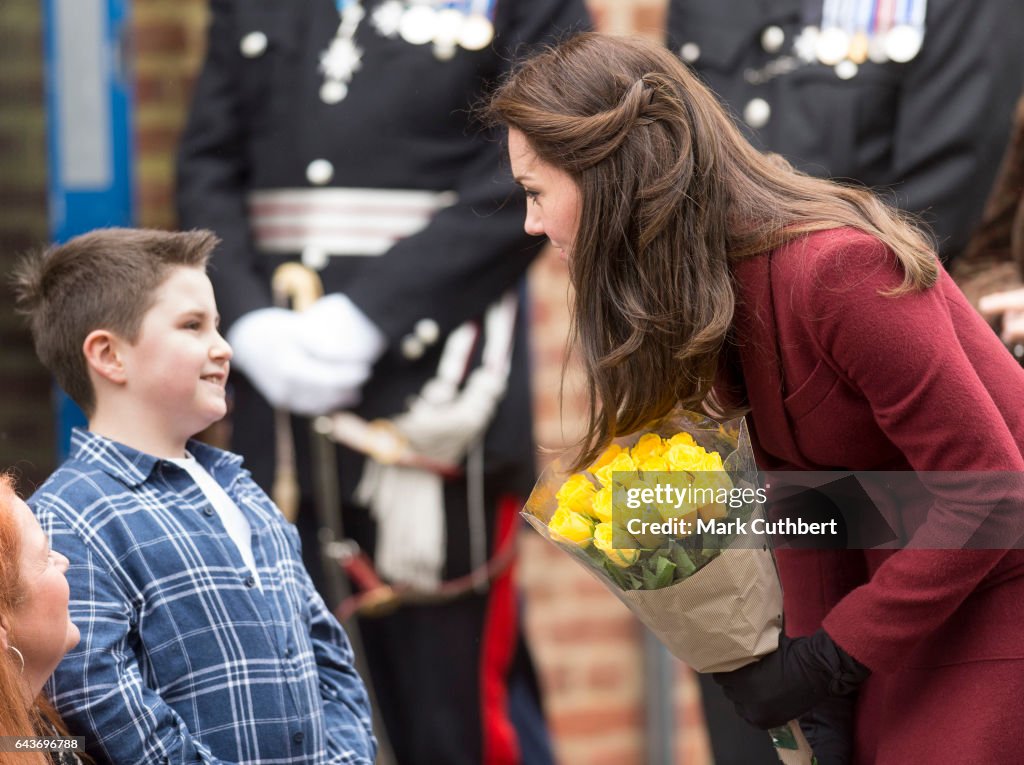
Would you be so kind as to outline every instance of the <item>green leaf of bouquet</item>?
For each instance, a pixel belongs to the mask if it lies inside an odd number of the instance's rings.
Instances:
[[[673,582],[676,565],[666,556],[662,556],[657,558],[652,559],[650,565],[644,569],[642,574],[644,589],[651,590],[658,589],[669,586]]]
[[[636,589],[632,585],[626,572],[609,561],[605,561],[604,569],[612,579],[621,589],[625,590]]]
[[[686,578],[696,571],[696,565],[683,547],[679,545],[674,545],[671,552],[672,560],[676,567],[676,579],[679,580]]]

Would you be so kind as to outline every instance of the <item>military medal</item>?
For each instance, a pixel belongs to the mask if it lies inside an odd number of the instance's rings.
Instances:
[[[459,32],[458,41],[459,45],[466,50],[477,51],[485,48],[492,42],[494,35],[493,16],[494,0],[473,0],[469,13],[466,17]]]
[[[897,23],[886,37],[886,52],[891,60],[898,63],[906,63],[916,57],[922,46],[924,39],[927,0],[899,0],[900,12],[897,17]]]
[[[828,66],[834,66],[846,57],[849,46],[849,35],[838,26],[823,28],[817,37],[815,51],[819,61]]]
[[[849,33],[840,26],[840,3],[844,0],[824,0],[822,11],[821,29],[815,41],[815,55],[822,64],[833,67],[846,57],[849,46]]]
[[[465,14],[454,8],[450,7],[437,12],[437,22],[435,26],[433,40],[433,49],[435,57],[442,61],[451,59],[455,55],[460,31],[465,19]]]
[[[812,25],[808,25],[803,28],[797,37],[794,42],[794,52],[799,59],[806,63],[811,63],[816,60],[816,47],[819,31],[817,27]]]
[[[324,76],[324,81],[320,89],[320,99],[328,104],[337,104],[348,95],[348,86],[355,72],[361,68],[363,50],[355,43],[354,37],[359,24],[366,14],[359,0],[335,0],[341,20],[338,29],[327,50],[321,53],[319,69]]]
[[[900,25],[893,28],[885,38],[885,50],[889,59],[898,63],[906,63],[913,59],[919,52],[923,42],[923,30],[910,25]]]
[[[415,0],[410,4],[403,6],[400,0],[388,0],[380,10],[382,15],[379,24],[375,15],[375,25],[381,34],[394,37],[394,30],[408,43],[415,45],[432,44],[433,53],[438,60],[445,61],[454,57],[459,47],[472,51],[481,50],[489,45],[494,38],[493,13],[495,0]]]
[[[865,63],[868,59],[868,52],[870,41],[869,34],[874,14],[875,0],[859,0],[854,12],[854,32],[851,38],[848,53],[848,59],[858,66]]]
[[[402,15],[399,27],[399,33],[404,41],[414,45],[422,45],[430,42],[434,39],[437,22],[437,14],[434,8],[422,3],[407,8]]]
[[[398,36],[404,9],[400,0],[387,0],[378,7],[372,14],[372,22],[374,27],[381,36],[392,39]]]

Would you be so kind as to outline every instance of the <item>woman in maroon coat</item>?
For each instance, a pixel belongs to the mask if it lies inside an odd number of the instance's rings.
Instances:
[[[982,471],[1018,500],[994,522],[960,484],[934,485],[926,505],[901,507],[906,550],[785,550],[777,557],[785,590],[786,632],[778,650],[746,668],[717,677],[743,717],[765,728],[800,715],[822,764],[1018,763],[1024,751],[1024,716],[1019,701],[1024,675],[1024,557],[1019,550],[1019,479],[1024,472],[1024,373],[942,270],[926,234],[866,191],[811,178],[749,147],[711,94],[672,55],[645,41],[584,35],[526,62],[494,95],[489,115],[508,126],[511,169],[528,194],[527,232],[546,235],[566,253],[575,290],[574,333],[591,387],[590,423],[579,464],[587,464],[614,435],[637,431],[678,406],[718,413],[747,412],[761,468],[779,470]]]

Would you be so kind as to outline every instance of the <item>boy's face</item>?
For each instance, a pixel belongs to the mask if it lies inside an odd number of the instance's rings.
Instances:
[[[212,285],[203,271],[195,267],[176,267],[154,293],[154,303],[144,316],[136,342],[123,348],[121,355],[129,394],[135,397],[143,412],[152,413],[157,425],[168,435],[183,441],[226,415],[225,385],[228,377],[231,348],[219,333],[217,326],[219,320]]]

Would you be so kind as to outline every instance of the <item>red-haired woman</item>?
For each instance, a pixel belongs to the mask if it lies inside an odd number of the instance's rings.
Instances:
[[[69,591],[65,573],[69,562],[64,556],[50,549],[49,541],[25,503],[16,496],[9,476],[0,475],[0,736],[29,737],[64,737],[68,735],[56,714],[42,695],[43,686],[66,652],[78,644],[79,634],[68,613]],[[77,763],[79,758],[71,751],[55,751],[50,754],[28,749],[12,753],[0,753],[0,765],[31,765],[47,763]]]

